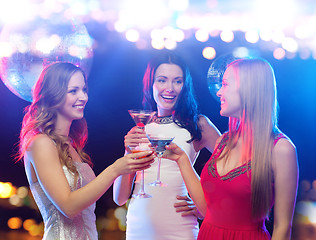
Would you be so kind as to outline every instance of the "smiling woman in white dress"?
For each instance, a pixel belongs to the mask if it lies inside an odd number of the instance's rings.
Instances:
[[[149,62],[143,80],[144,87],[143,92],[143,104],[146,109],[157,111],[158,116],[153,122],[146,125],[145,130],[134,126],[125,137],[125,148],[128,153],[128,145],[136,145],[142,142],[149,143],[145,133],[159,133],[174,137],[173,141],[183,148],[189,157],[193,166],[200,150],[205,147],[212,152],[214,148],[216,140],[221,134],[206,116],[199,115],[197,104],[194,94],[191,77],[188,68],[177,55],[169,51],[161,53]],[[188,195],[187,190],[176,162],[163,160],[161,164],[161,181],[167,184],[167,187],[147,186],[157,178],[157,161],[153,163],[151,168],[145,170],[145,180],[146,192],[150,194],[153,198],[132,198],[128,207],[126,239],[131,240],[193,240],[197,238],[199,227],[197,219],[200,216]],[[119,205],[125,204],[129,198],[134,185],[134,194],[140,191],[140,178],[139,173],[121,176],[114,181],[114,201]]]

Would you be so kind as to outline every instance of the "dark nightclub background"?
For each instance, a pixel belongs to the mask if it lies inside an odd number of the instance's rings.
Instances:
[[[191,71],[197,98],[199,102],[201,113],[209,117],[222,133],[227,130],[227,119],[219,115],[220,105],[210,94],[206,79],[208,69],[213,60],[205,59],[201,53],[204,48],[211,44],[217,50],[217,56],[233,51],[237,47],[246,47],[255,51],[260,56],[268,60],[274,68],[277,81],[279,106],[279,128],[291,138],[297,149],[300,172],[300,189],[298,201],[316,200],[315,190],[316,148],[316,127],[315,123],[316,115],[316,60],[312,58],[302,59],[297,56],[291,59],[276,60],[271,52],[263,47],[236,39],[230,43],[224,43],[218,38],[214,38],[202,43],[193,38],[185,40],[178,45],[175,51],[181,55],[188,64]],[[86,26],[90,35],[99,44],[94,49],[94,56],[90,74],[88,78],[89,90],[89,101],[86,107],[85,114],[88,123],[89,135],[87,150],[94,162],[94,170],[97,175],[104,169],[124,154],[124,136],[134,124],[134,123],[126,110],[134,108],[141,108],[142,92],[142,78],[148,60],[153,53],[160,50],[146,49],[138,49],[135,44],[127,41],[118,33],[106,30],[102,24],[94,22],[87,22]],[[15,187],[28,186],[22,163],[14,163],[14,158],[24,109],[29,103],[13,94],[1,81],[0,86],[0,182],[11,182]],[[41,218],[37,210],[30,203],[20,207],[15,207],[5,203],[5,199],[0,199],[0,231],[11,231],[7,225],[8,219],[12,217],[33,218],[39,223]],[[104,220],[97,223],[100,225],[114,221],[112,215],[116,206],[112,199],[112,187],[97,203],[96,213],[98,218]],[[207,151],[203,149],[196,163],[196,167],[199,172],[210,156]],[[294,226],[294,233],[295,239],[300,239],[302,228]],[[307,225],[309,234],[315,234],[315,229],[310,221]],[[108,231],[120,231],[116,227],[109,227]],[[301,227],[301,221],[296,225]],[[306,195],[309,190],[310,195]]]

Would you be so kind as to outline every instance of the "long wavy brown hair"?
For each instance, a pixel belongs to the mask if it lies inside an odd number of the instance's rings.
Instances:
[[[61,62],[63,63],[55,63],[44,69],[34,87],[33,94],[33,102],[25,110],[25,115],[23,119],[21,133],[20,131],[19,153],[17,157],[17,161],[23,159],[25,153],[30,143],[34,137],[39,134],[45,134],[51,138],[55,142],[58,152],[61,164],[65,166],[77,177],[78,173],[76,168],[73,163],[73,160],[69,152],[69,143],[73,146],[78,153],[82,160],[92,166],[91,160],[88,154],[83,150],[87,140],[88,133],[86,120],[83,118],[78,120],[74,120],[71,125],[68,138],[55,134],[55,125],[57,117],[57,112],[64,102],[65,102],[69,81],[73,74],[79,71],[83,74],[86,85],[87,81],[84,72],[78,67],[70,63]]]
[[[252,215],[255,219],[259,219],[265,217],[267,218],[273,202],[273,182],[272,159],[272,152],[274,140],[276,136],[280,131],[277,126],[278,118],[278,108],[276,82],[273,69],[267,61],[259,58],[260,59],[241,59],[233,62],[227,67],[232,67],[235,72],[238,76],[240,86],[239,90],[241,101],[242,115],[240,119],[231,117],[229,119],[229,137],[227,143],[227,147],[221,158],[227,159],[231,151],[236,145],[239,138],[242,140],[242,161],[247,162],[251,160],[251,185]]]

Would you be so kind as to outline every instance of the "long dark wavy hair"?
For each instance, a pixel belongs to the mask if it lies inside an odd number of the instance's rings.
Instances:
[[[66,166],[75,176],[79,175],[73,163],[73,160],[69,152],[69,140],[78,153],[82,160],[92,166],[92,163],[89,155],[84,152],[83,149],[87,141],[88,132],[86,120],[83,118],[72,122],[69,132],[69,139],[58,135],[55,132],[55,127],[58,110],[62,105],[65,102],[69,81],[73,74],[79,71],[83,74],[86,85],[87,81],[84,72],[78,67],[70,63],[61,63],[54,63],[43,70],[37,82],[34,87],[33,94],[33,100],[32,104],[26,107],[21,130],[20,135],[19,153],[17,157],[17,161],[23,159],[25,153],[30,143],[34,137],[39,134],[45,134],[51,138],[55,142],[58,152],[61,164]]]
[[[154,99],[153,94],[153,89],[154,79],[155,73],[158,67],[162,64],[174,64],[178,66],[182,69],[183,74],[184,84],[182,90],[180,94],[173,113],[173,118],[175,123],[179,126],[188,130],[192,137],[189,141],[190,143],[194,140],[201,140],[202,137],[201,130],[198,123],[199,119],[199,114],[198,105],[195,97],[191,74],[187,66],[178,55],[171,51],[163,51],[149,61],[143,79],[143,108],[157,111],[157,104]]]

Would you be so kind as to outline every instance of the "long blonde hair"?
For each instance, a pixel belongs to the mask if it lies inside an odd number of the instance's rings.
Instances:
[[[242,148],[242,161],[247,162],[251,160],[251,184],[252,194],[251,198],[252,206],[252,216],[256,219],[268,216],[273,199],[273,192],[272,151],[275,135],[279,133],[277,125],[278,116],[277,107],[277,94],[275,77],[274,72],[270,64],[266,60],[260,59],[240,59],[231,63],[228,67],[232,67],[239,79],[239,90],[241,101],[242,115],[240,119],[231,117],[229,119],[229,136],[227,144],[227,151],[222,155],[224,157],[229,155],[231,149],[235,147],[239,138],[241,138]]]
[[[70,63],[54,63],[43,70],[34,88],[33,95],[33,101],[31,105],[26,108],[26,113],[23,119],[20,135],[19,153],[16,160],[21,160],[34,136],[41,134],[45,134],[51,138],[56,144],[61,164],[64,165],[77,177],[78,173],[76,168],[73,163],[73,160],[69,152],[69,139],[66,139],[60,136],[55,133],[55,126],[58,108],[64,103],[66,96],[69,81],[73,74],[79,71],[83,74],[86,83],[85,73],[80,68]],[[88,154],[87,155],[83,150],[86,143],[88,134],[86,120],[83,118],[78,120],[74,120],[70,128],[69,136],[71,144],[76,150],[83,161],[86,162],[92,166],[92,163]]]

